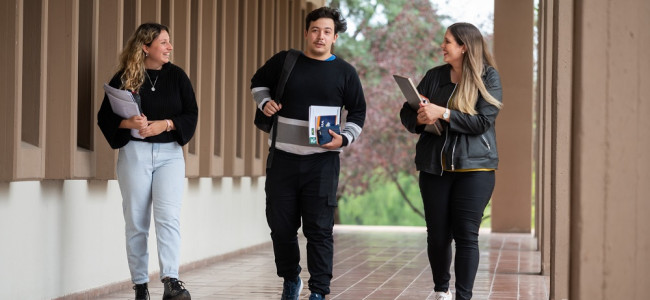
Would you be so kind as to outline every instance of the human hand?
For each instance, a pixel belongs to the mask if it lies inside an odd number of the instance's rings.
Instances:
[[[329,150],[335,150],[341,148],[343,140],[341,135],[330,129],[328,131],[331,136],[332,134],[332,140],[328,143],[320,146]]]
[[[135,129],[142,129],[148,126],[148,124],[147,117],[143,114],[139,115],[136,115],[124,120],[120,123],[120,128]]]
[[[434,124],[437,120],[441,118],[446,108],[430,103],[420,103],[420,107],[417,112],[417,123],[421,125],[424,124]]]
[[[143,137],[149,137],[158,135],[165,131],[167,128],[167,122],[164,120],[158,120],[154,121],[150,121],[148,122],[148,126],[144,128],[139,130],[139,134]]]
[[[273,100],[271,100],[266,103],[265,104],[263,108],[263,113],[268,117],[270,117],[279,111],[282,107],[282,105],[277,103]]]

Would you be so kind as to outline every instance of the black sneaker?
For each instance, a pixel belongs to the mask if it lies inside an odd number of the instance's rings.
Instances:
[[[148,290],[147,283],[142,283],[144,284],[136,284],[132,287],[135,291],[135,300],[148,300],[150,299]]]
[[[164,288],[163,300],[191,300],[190,294],[184,287],[184,283],[175,278],[166,278],[162,280]]]
[[[325,298],[322,294],[318,293],[312,292],[309,298],[309,300],[324,300]]]
[[[301,291],[303,287],[303,283],[299,276],[298,278],[294,280],[289,280],[285,278],[283,285],[283,292],[281,298],[283,300],[298,300],[300,296]]]

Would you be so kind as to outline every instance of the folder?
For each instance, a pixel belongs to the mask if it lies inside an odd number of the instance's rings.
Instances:
[[[109,102],[114,113],[126,119],[141,114],[141,110],[138,104],[133,96],[131,92],[124,90],[114,88],[109,85],[105,83],[103,87],[109,100]],[[141,139],[145,139],[139,134],[139,130],[135,129],[131,129],[131,136]]]
[[[419,103],[421,102],[426,103],[426,100],[421,98],[419,93],[411,78],[406,77],[398,75],[393,75],[394,78],[410,106],[415,110],[419,109]]]
[[[399,75],[394,74],[393,76],[399,87],[406,99],[409,104],[414,110],[419,110],[419,103],[427,103],[426,98],[421,98],[419,93],[411,78],[406,77]],[[434,124],[427,124],[425,127],[425,131],[433,133],[437,135],[441,135],[443,130],[442,125],[438,119]]]

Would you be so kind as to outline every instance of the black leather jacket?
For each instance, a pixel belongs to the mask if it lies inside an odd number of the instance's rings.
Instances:
[[[495,121],[499,112],[498,108],[488,103],[480,94],[476,106],[477,114],[473,116],[456,110],[451,110],[449,123],[442,121],[444,130],[441,136],[424,131],[424,125],[417,126],[417,112],[405,102],[400,112],[401,122],[410,133],[421,134],[417,144],[415,162],[417,170],[440,175],[446,170],[487,169],[497,169],[498,163],[495,128]],[[418,86],[418,91],[436,105],[447,107],[451,96],[456,86],[450,79],[451,66],[446,64],[429,70]],[[502,98],[502,89],[499,74],[493,67],[486,66],[482,78],[488,92],[500,102]]]

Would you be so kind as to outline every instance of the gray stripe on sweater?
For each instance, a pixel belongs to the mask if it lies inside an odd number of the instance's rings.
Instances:
[[[255,101],[257,106],[259,107],[259,105],[263,103],[264,100],[270,100],[271,98],[270,93],[270,89],[266,87],[257,87],[250,90],[253,96],[254,101]]]

